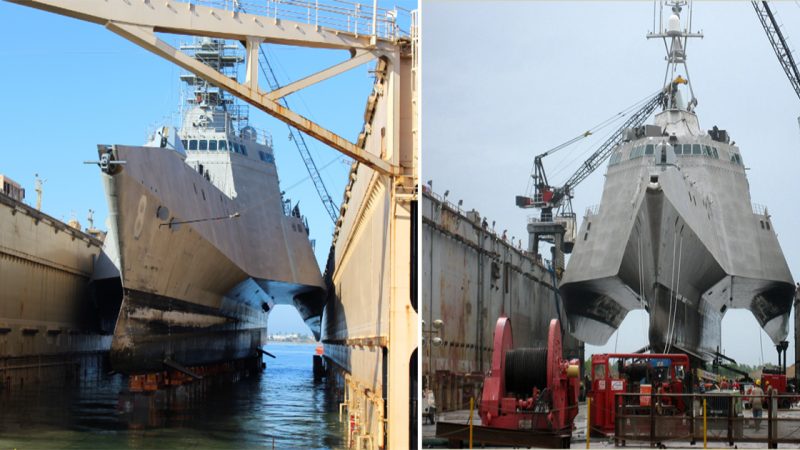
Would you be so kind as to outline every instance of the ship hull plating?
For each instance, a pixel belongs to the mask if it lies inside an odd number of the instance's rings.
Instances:
[[[255,348],[266,344],[266,326],[260,322],[260,315],[256,314],[248,320],[233,317],[237,304],[230,301],[220,309],[211,308],[184,301],[144,292],[125,289],[124,302],[117,326],[120,334],[115,337],[111,353],[111,362],[115,370],[123,372],[154,371],[162,370],[165,359],[201,365],[256,356]],[[134,345],[124,345],[129,340]]]
[[[681,111],[667,111],[657,116],[657,124],[669,132],[678,132],[678,142],[699,142],[710,149],[708,155],[674,153],[675,146],[664,146],[664,160],[658,155],[641,158],[631,150],[638,142],[623,145],[618,151],[622,162],[610,165],[599,211],[586,214],[561,287],[574,336],[598,346],[605,343],[631,309],[646,309],[649,313],[649,337],[651,348],[661,351],[677,348],[706,359],[720,348],[721,319],[729,308],[748,308],[775,343],[786,337],[793,290],[793,283],[767,212],[751,207],[747,181],[740,161],[728,155],[738,155],[738,149],[725,143],[711,141],[700,133],[694,115]],[[644,139],[656,146],[667,139],[659,136]],[[674,127],[682,116],[687,119],[682,130]]]
[[[126,162],[124,166],[104,175],[111,222],[109,237],[116,239],[119,251],[119,266],[125,295],[112,342],[112,364],[116,370],[133,373],[159,370],[167,357],[183,365],[209,364],[255,355],[259,347],[265,344],[268,311],[276,303],[295,304],[308,324],[320,324],[322,282],[300,218],[283,216],[282,210],[272,211],[262,202],[247,201],[246,194],[232,200],[185,162],[177,152],[159,148],[116,146],[113,151],[114,159]],[[247,159],[238,164],[252,164]]]

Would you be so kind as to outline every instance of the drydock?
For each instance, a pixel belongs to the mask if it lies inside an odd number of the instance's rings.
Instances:
[[[199,296],[186,296],[191,283],[177,287],[174,276],[150,283],[142,275],[152,269],[181,270],[168,255],[154,255],[164,246],[178,242],[159,238],[163,231],[180,233],[187,249],[213,256],[216,248],[229,249],[227,258],[259,272],[257,261],[271,256],[253,247],[249,255],[224,237],[220,225],[187,226],[197,213],[241,221],[235,204],[220,196],[218,205],[193,209],[175,202],[188,191],[194,198],[203,187],[202,200],[216,202],[218,192],[204,182],[228,175],[201,169],[209,158],[191,148],[192,136],[181,136],[189,151],[166,129],[151,147],[100,146],[98,164],[105,174],[110,207],[115,214],[111,237],[117,248],[126,302],[123,311],[128,324],[117,324],[118,356],[126,372],[141,373],[163,364],[190,377],[197,377],[197,368],[181,366],[179,358],[189,358],[192,364],[212,363],[227,355],[244,356],[237,348],[254,350],[263,338],[261,318],[254,323],[257,334],[223,344],[205,335],[199,345],[192,340],[193,323],[180,324],[182,343],[167,331],[161,343],[149,339],[144,331],[159,321],[182,320],[193,314],[236,319],[219,313],[220,295],[251,276],[267,294],[248,317],[270,309],[273,301],[293,303],[323,343],[329,380],[343,388],[339,410],[348,445],[363,448],[409,448],[416,439],[417,322],[416,285],[418,126],[418,35],[415,12],[398,19],[398,11],[359,5],[330,5],[319,2],[275,2],[269,5],[243,2],[156,2],[98,1],[76,3],[67,0],[21,1],[15,3],[96,23],[192,73],[197,77],[350,157],[353,161],[341,206],[331,214],[336,222],[333,243],[324,276],[324,311],[307,293],[322,294],[312,272],[278,267],[279,276],[253,274],[235,267],[197,279],[201,284],[214,282],[210,276],[231,275],[226,286],[203,289]],[[362,130],[354,143],[290,110],[282,98],[363,64],[374,64],[373,88],[365,101]],[[350,51],[350,59],[283,86],[262,87],[259,82],[259,58],[262,43]],[[222,65],[207,64],[162,40],[156,32],[237,41],[244,46],[246,68],[243,82],[229,75]],[[299,215],[291,213],[278,225],[301,244],[308,232]],[[162,178],[147,171],[148,157],[162,172],[173,166],[185,182],[160,184]],[[135,241],[143,236],[154,246],[152,253]],[[230,146],[247,141],[245,135],[226,138]],[[259,165],[271,156],[271,149],[260,153]],[[152,381],[149,375],[139,380],[147,387]],[[203,354],[202,346],[209,346],[216,351]],[[291,263],[300,263],[287,248]],[[244,222],[250,232],[258,224]],[[153,313],[140,314],[144,304]],[[142,342],[148,344],[144,352],[137,352]],[[120,187],[131,191],[138,195],[120,193]],[[138,258],[151,262],[138,267]],[[205,247],[191,246],[194,239]],[[135,292],[125,290],[133,282]],[[167,359],[159,361],[162,349]],[[202,309],[190,305],[200,301]],[[236,352],[228,352],[235,341]]]
[[[68,224],[24,203],[25,190],[8,178],[0,175],[0,251],[0,364],[0,388],[16,389],[34,381],[76,377],[83,368],[100,366],[102,353],[108,351],[111,337],[108,329],[104,329],[103,312],[91,294],[89,284],[97,262],[101,257],[102,241],[95,236],[81,230],[77,220]],[[113,316],[114,305],[109,308]]]
[[[663,39],[667,51],[665,81],[657,91],[617,115],[621,122],[560,186],[549,184],[542,159],[598,131],[593,129],[535,156],[528,193],[516,197],[516,206],[540,210],[527,224],[529,245],[495,232],[495,225],[474,210],[463,210],[464,201],[453,203],[429,189],[436,182],[451,186],[461,176],[490,198],[498,198],[506,173],[487,173],[484,153],[478,158],[463,150],[463,138],[449,156],[470,162],[453,161],[449,178],[439,179],[434,169],[423,193],[422,291],[423,295],[423,417],[436,425],[434,444],[565,448],[576,438],[589,448],[591,437],[613,438],[615,446],[648,444],[652,447],[713,441],[735,443],[797,444],[797,420],[782,411],[800,400],[787,375],[785,354],[794,284],[767,207],[752,204],[743,153],[727,131],[716,125],[700,126],[698,104],[686,64],[686,41],[704,35],[692,31],[692,1],[673,0],[654,4],[653,31],[646,37]],[[737,362],[722,353],[721,321],[731,308],[748,309],[778,349],[779,368],[763,367],[757,375],[731,365]],[[649,339],[631,353],[596,353],[584,361],[581,342],[604,346],[630,310],[642,308],[649,314]],[[578,230],[572,204],[575,186],[607,163],[601,205],[588,209]],[[780,27],[766,24],[767,2],[753,3],[768,33]],[[540,259],[539,242],[552,242],[553,262]],[[517,136],[503,128],[490,136],[501,142],[517,142]],[[742,397],[751,402],[753,412],[743,412]],[[580,405],[580,382],[586,390],[586,404]],[[487,144],[471,134],[476,149]],[[587,428],[576,437],[580,420]],[[536,136],[536,124],[524,137]],[[492,78],[476,81],[491,86]],[[494,111],[488,102],[480,110]],[[448,129],[460,129],[455,119]],[[447,78],[454,86],[467,84]],[[786,54],[772,44],[780,58]],[[586,366],[585,379],[578,366]]]
[[[468,409],[470,397],[478,398],[486,373],[491,366],[493,334],[498,317],[509,317],[514,330],[514,341],[518,347],[536,347],[547,341],[550,321],[555,318],[566,324],[566,312],[557,288],[557,279],[551,263],[515,245],[505,236],[494,232],[493,226],[475,210],[466,211],[426,187],[423,193],[422,273],[423,313],[423,387],[433,390],[438,411]],[[566,333],[564,337],[564,356],[568,359],[577,358],[583,361],[583,344]]]

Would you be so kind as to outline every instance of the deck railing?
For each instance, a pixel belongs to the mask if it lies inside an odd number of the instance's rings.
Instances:
[[[616,445],[631,445],[630,441],[664,445],[670,442],[725,442],[731,445],[744,442],[766,443],[769,448],[777,448],[777,443],[800,444],[800,417],[781,413],[777,405],[790,405],[797,400],[796,394],[761,396],[765,407],[762,418],[753,417],[752,411],[742,408],[743,396],[738,392],[718,391],[701,394],[615,393],[614,398],[614,440]]]
[[[186,3],[234,11],[241,11],[266,17],[314,25],[360,35],[375,36],[379,38],[391,40],[409,36],[411,22],[410,11],[399,8],[391,9],[373,6],[373,2],[359,3],[340,0],[267,0],[263,1],[231,0],[191,0]]]

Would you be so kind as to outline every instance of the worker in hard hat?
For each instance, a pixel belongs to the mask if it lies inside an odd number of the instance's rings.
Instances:
[[[763,413],[763,400],[764,392],[761,386],[761,381],[762,380],[758,379],[755,381],[755,385],[751,391],[750,395],[750,399],[752,406],[752,412],[755,424],[755,430],[759,431],[760,427],[761,418]]]

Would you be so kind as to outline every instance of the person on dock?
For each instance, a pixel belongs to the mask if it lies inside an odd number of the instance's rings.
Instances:
[[[750,398],[752,406],[752,410],[755,426],[755,430],[759,431],[760,427],[761,418],[763,413],[763,400],[764,392],[761,387],[761,380],[757,378],[755,385],[752,389],[750,394]]]

